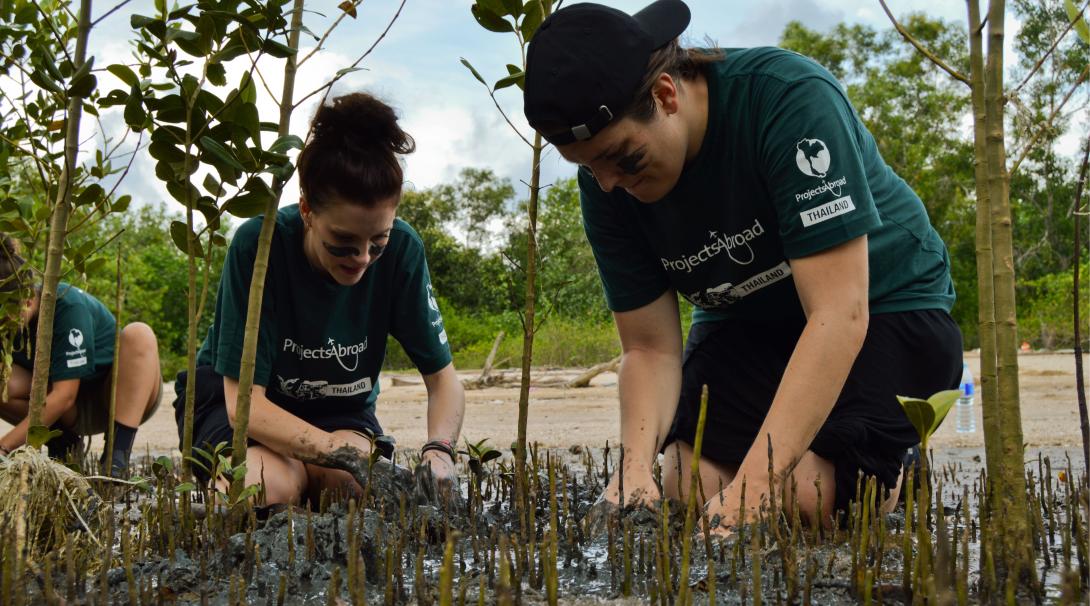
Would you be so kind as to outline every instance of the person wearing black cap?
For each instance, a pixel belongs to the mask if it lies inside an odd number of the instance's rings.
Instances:
[[[677,43],[691,16],[680,0],[659,0],[633,15],[591,2],[566,6],[543,21],[528,49],[524,105],[526,118],[567,160],[577,163],[583,220],[624,351],[619,381],[625,502],[650,501],[660,494],[650,472],[657,452],[664,451],[662,489],[667,496],[685,499],[702,386],[710,392],[700,474],[709,513],[722,515],[720,533],[736,522],[743,493],[748,516],[782,487],[804,516],[847,510],[860,476],[874,476],[886,490],[888,507],[899,490],[903,456],[919,440],[895,396],[925,396],[957,385],[961,367],[961,335],[949,312],[955,299],[946,247],[931,225],[921,200],[887,165],[836,78],[812,60],[780,48],[684,49]],[[682,349],[677,294],[694,304],[693,327]],[[607,504],[620,501],[618,473],[602,497]]]

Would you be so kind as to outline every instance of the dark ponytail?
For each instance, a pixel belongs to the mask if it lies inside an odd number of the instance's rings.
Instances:
[[[31,284],[31,276],[27,275],[26,260],[21,256],[19,243],[9,235],[0,233],[0,292],[12,292],[29,288]]]
[[[299,157],[298,164],[302,194],[309,205],[319,211],[339,199],[369,207],[400,194],[404,175],[397,155],[412,153],[416,142],[399,126],[394,109],[367,93],[354,93],[335,98],[330,105],[323,104],[317,111],[311,125],[310,137]]]

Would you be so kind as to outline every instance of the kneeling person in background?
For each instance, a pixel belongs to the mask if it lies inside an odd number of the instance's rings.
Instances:
[[[46,445],[51,456],[62,458],[81,443],[81,438],[107,432],[112,385],[116,320],[103,303],[77,287],[61,282],[57,286],[48,392],[42,414],[42,424],[63,431]],[[158,406],[162,383],[156,336],[146,323],[134,322],[121,330],[112,460],[110,474],[117,478],[126,474],[137,427],[149,418]],[[21,312],[22,329],[13,340],[13,365],[6,398],[0,401],[0,418],[16,426],[0,438],[0,454],[6,454],[25,443],[29,427],[28,414],[42,285],[36,283]],[[30,275],[14,241],[4,235],[0,257],[0,289],[15,290]],[[105,464],[106,452],[100,461]]]

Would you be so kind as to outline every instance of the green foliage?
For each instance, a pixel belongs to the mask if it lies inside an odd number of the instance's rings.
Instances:
[[[219,442],[210,451],[194,446],[192,450],[194,454],[186,459],[192,464],[203,470],[209,478],[209,489],[214,497],[229,508],[242,503],[259,494],[262,489],[262,484],[254,484],[247,486],[233,499],[228,493],[217,488],[216,480],[222,477],[234,481],[242,481],[246,475],[246,466],[244,462],[238,465],[232,465],[230,453],[230,445],[226,442]],[[197,488],[193,483],[181,483],[174,489],[180,493],[188,492]]]
[[[1070,348],[1074,346],[1074,333],[1072,313],[1073,305],[1073,271],[1067,270],[1020,282],[1017,287],[1019,340],[1028,342],[1035,348],[1047,349]],[[1090,297],[1088,265],[1084,261],[1080,271],[1080,284],[1081,318],[1085,321],[1090,315],[1086,302]],[[1084,349],[1087,345],[1088,335],[1084,329],[1082,336]]]
[[[616,357],[620,352],[619,340],[611,320],[593,320],[552,315],[543,323],[535,336],[534,365],[544,367],[590,366]],[[455,367],[461,369],[481,368],[500,329],[506,334],[497,352],[495,363],[496,368],[518,367],[521,359],[521,325],[516,314],[509,312],[501,314],[488,314],[470,310],[465,311],[441,302],[441,307],[450,341]],[[393,338],[388,341],[387,354],[384,367],[389,370],[407,370],[413,368],[412,362]]]
[[[487,444],[488,439],[486,438],[475,443],[471,442],[466,437],[465,442],[466,448],[457,452],[466,455],[469,459],[469,466],[479,489],[484,475],[484,465],[491,461],[500,458],[503,453]]]
[[[179,221],[178,213],[169,211],[164,205],[147,204],[120,216],[115,216],[90,228],[84,237],[91,240],[118,234],[115,244],[120,245],[123,256],[123,287],[125,299],[122,322],[144,321],[152,328],[158,339],[162,371],[166,380],[170,381],[186,366],[187,301],[184,295],[187,288],[188,274],[186,255],[165,237],[170,225]],[[115,297],[116,281],[112,262],[102,271],[90,273],[76,283],[112,308]],[[213,249],[209,265],[208,309],[214,309],[218,283],[226,248],[221,246]],[[212,320],[212,313],[206,311],[199,316],[198,335],[205,335]],[[224,218],[214,235],[224,238],[232,224]],[[109,254],[116,254],[116,246],[110,246]]]

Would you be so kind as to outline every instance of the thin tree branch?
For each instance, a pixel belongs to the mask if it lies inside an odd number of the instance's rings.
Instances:
[[[952,68],[940,58],[936,56],[915,39],[894,16],[886,4],[885,0],[878,0],[896,30],[901,34],[904,39],[917,49],[917,50],[938,67],[945,71],[955,79],[967,85],[971,85],[970,80],[964,75]]]
[[[304,96],[297,102],[292,105],[292,109],[297,108],[312,96],[324,91],[324,93],[319,105],[323,105],[333,85],[347,74],[349,70],[356,68],[377,46],[385,37],[400,15],[405,5],[406,0],[401,0],[396,12],[381,33],[366,51],[347,68],[341,70],[339,74],[337,75],[327,83]]]
[[[75,69],[75,63],[71,55],[68,51],[67,44],[57,31],[52,22],[49,16],[41,6],[39,2],[33,3],[42,17],[42,20],[47,26],[68,61],[73,65],[73,69]],[[68,11],[69,15],[75,18],[71,11]],[[78,21],[78,17],[74,20]]]
[[[1090,0],[1088,0],[1082,7],[1079,12],[1080,17],[1074,21],[1069,22],[1062,32],[1056,38],[1050,47],[1036,63],[1020,84],[1013,89],[1013,94],[1015,94],[1023,88],[1042,66],[1049,56],[1053,53],[1060,43],[1072,29],[1077,21],[1082,18],[1082,15],[1090,5]]]
[[[486,89],[495,106],[501,115],[514,132],[530,147],[532,148],[533,144],[526,138],[512,122],[508,116],[499,104],[494,93],[495,91],[486,85]]]
[[[112,8],[97,19],[91,22],[91,27],[93,28],[100,22],[108,17],[123,7],[131,2],[131,0],[122,0],[121,2]]]
[[[1009,170],[1009,175],[1013,176],[1021,164],[1035,145],[1044,132],[1051,127],[1055,119],[1059,114],[1075,92],[1087,78],[1090,73],[1090,63],[1081,73],[1079,77],[1046,121],[1036,132],[1029,142],[1025,146],[1020,153],[1018,157]]]
[[[316,47],[312,50],[302,59],[297,62],[296,67],[299,68],[318,51],[321,50],[324,43],[338,25],[342,22],[345,17],[350,16],[347,11],[342,10],[340,15],[323,34],[320,38]],[[362,2],[362,0],[354,0],[352,8],[358,7]]]

